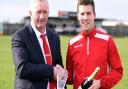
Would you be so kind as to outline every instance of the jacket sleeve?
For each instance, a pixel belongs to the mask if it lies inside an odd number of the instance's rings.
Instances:
[[[18,77],[22,79],[35,80],[40,81],[38,80],[52,79],[54,75],[53,68],[51,65],[41,64],[32,63],[30,62],[30,58],[27,47],[26,46],[22,35],[18,33],[17,33],[13,35],[12,40],[12,52],[15,66],[16,74]]]
[[[67,53],[66,64],[66,68],[68,72],[68,76],[67,83],[69,84],[73,84],[73,63],[71,55],[70,46],[69,44],[68,47]]]
[[[123,74],[123,70],[120,57],[118,53],[117,49],[113,40],[111,36],[108,41],[108,57],[109,71],[107,76],[103,76],[101,79],[101,89],[110,89],[111,88],[118,83],[121,79]]]

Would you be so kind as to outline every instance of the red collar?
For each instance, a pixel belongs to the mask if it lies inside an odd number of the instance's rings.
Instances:
[[[96,33],[96,28],[94,27],[91,32],[87,34],[86,32],[81,32],[81,34],[85,37],[91,37],[95,35]]]

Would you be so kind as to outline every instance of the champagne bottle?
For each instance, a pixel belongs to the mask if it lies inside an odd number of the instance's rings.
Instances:
[[[78,89],[87,89],[91,86],[96,75],[99,71],[100,69],[101,68],[97,67],[96,68],[92,74],[86,79],[85,80],[79,87]]]

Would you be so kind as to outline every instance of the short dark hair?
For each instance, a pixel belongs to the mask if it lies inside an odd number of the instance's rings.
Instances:
[[[95,12],[95,4],[93,0],[78,0],[77,7],[77,11],[79,12],[78,8],[79,6],[80,5],[91,5],[93,9],[94,14]]]

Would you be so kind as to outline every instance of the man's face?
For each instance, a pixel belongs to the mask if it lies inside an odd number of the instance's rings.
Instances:
[[[49,8],[48,3],[44,1],[45,2],[35,2],[30,12],[29,12],[31,19],[35,26],[37,30],[41,30],[45,28],[48,20],[49,10]]]
[[[91,5],[80,5],[78,8],[79,11],[78,11],[77,15],[81,28],[82,31],[86,31],[88,33],[91,31],[94,26],[94,20],[96,16],[94,12],[93,13],[93,9]]]

